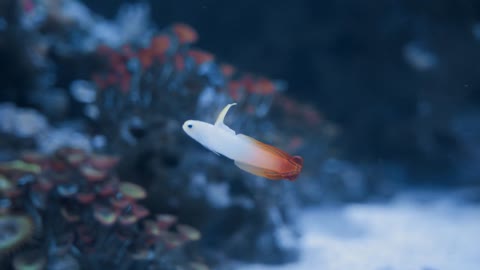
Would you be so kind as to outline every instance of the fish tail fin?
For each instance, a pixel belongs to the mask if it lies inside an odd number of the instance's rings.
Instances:
[[[290,175],[285,176],[285,178],[291,181],[295,181],[298,177],[302,169],[303,165],[303,158],[300,156],[293,156],[290,160],[290,162],[294,163],[296,167],[296,170],[292,173],[288,174]]]
[[[295,163],[301,168],[303,165],[303,158],[300,156],[294,156],[290,159]]]

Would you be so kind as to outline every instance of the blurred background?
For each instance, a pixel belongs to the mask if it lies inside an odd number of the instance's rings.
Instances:
[[[367,3],[354,1],[272,0],[257,1],[167,0],[157,1],[1,0],[0,13],[0,265],[6,269],[103,269],[480,269],[480,205],[480,2],[471,0],[395,0]],[[297,181],[270,181],[241,172],[228,159],[215,155],[185,135],[180,126],[190,118],[213,123],[219,111],[230,102],[237,102],[225,120],[231,128],[304,158],[304,170]]]

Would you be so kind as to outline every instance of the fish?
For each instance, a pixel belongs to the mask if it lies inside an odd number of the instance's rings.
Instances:
[[[255,175],[274,180],[286,179],[294,182],[298,177],[302,170],[303,164],[303,158],[299,156],[293,156],[276,147],[266,144],[244,134],[237,133],[225,124],[224,119],[231,107],[236,105],[236,103],[232,103],[225,106],[219,114],[214,124],[209,123],[197,120],[189,120],[185,121],[182,127],[186,134],[211,151],[219,155],[221,155],[233,160],[235,165],[241,169]]]

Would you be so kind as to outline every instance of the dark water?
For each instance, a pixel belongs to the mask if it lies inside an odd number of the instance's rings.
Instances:
[[[19,269],[26,263],[49,269],[215,269],[279,267],[286,269],[311,269],[312,265],[322,265],[326,269],[343,269],[362,264],[364,269],[476,269],[480,265],[471,240],[480,221],[476,213],[480,199],[480,82],[477,74],[480,69],[480,5],[475,1],[390,1],[378,3],[299,1],[148,1],[6,0],[0,3],[0,200],[0,252],[2,269]],[[217,152],[236,147],[213,132],[202,133],[209,143],[181,129],[183,122],[192,119],[213,123],[223,107],[236,101],[224,120],[231,129],[303,158],[303,168],[296,181],[273,181],[244,172],[229,159],[206,149],[194,140]],[[277,167],[274,175],[295,179],[296,173]],[[395,247],[378,262],[374,258],[383,246]],[[403,265],[410,249],[424,255]],[[463,246],[454,250],[431,247],[427,240],[439,238],[434,246]],[[365,245],[364,256],[351,257],[346,254]],[[300,166],[300,159],[281,154],[283,158]],[[456,236],[454,227],[471,228]]]

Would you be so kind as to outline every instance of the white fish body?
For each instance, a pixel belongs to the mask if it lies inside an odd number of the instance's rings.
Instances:
[[[233,160],[238,167],[251,173],[271,179],[284,179],[295,180],[301,170],[303,159],[297,156],[293,157],[273,146],[267,145],[245,135],[237,133],[225,125],[223,121],[230,107],[237,104],[233,103],[227,105],[220,113],[214,125],[202,121],[192,120],[186,121],[183,125],[183,130],[192,138],[210,150]]]

